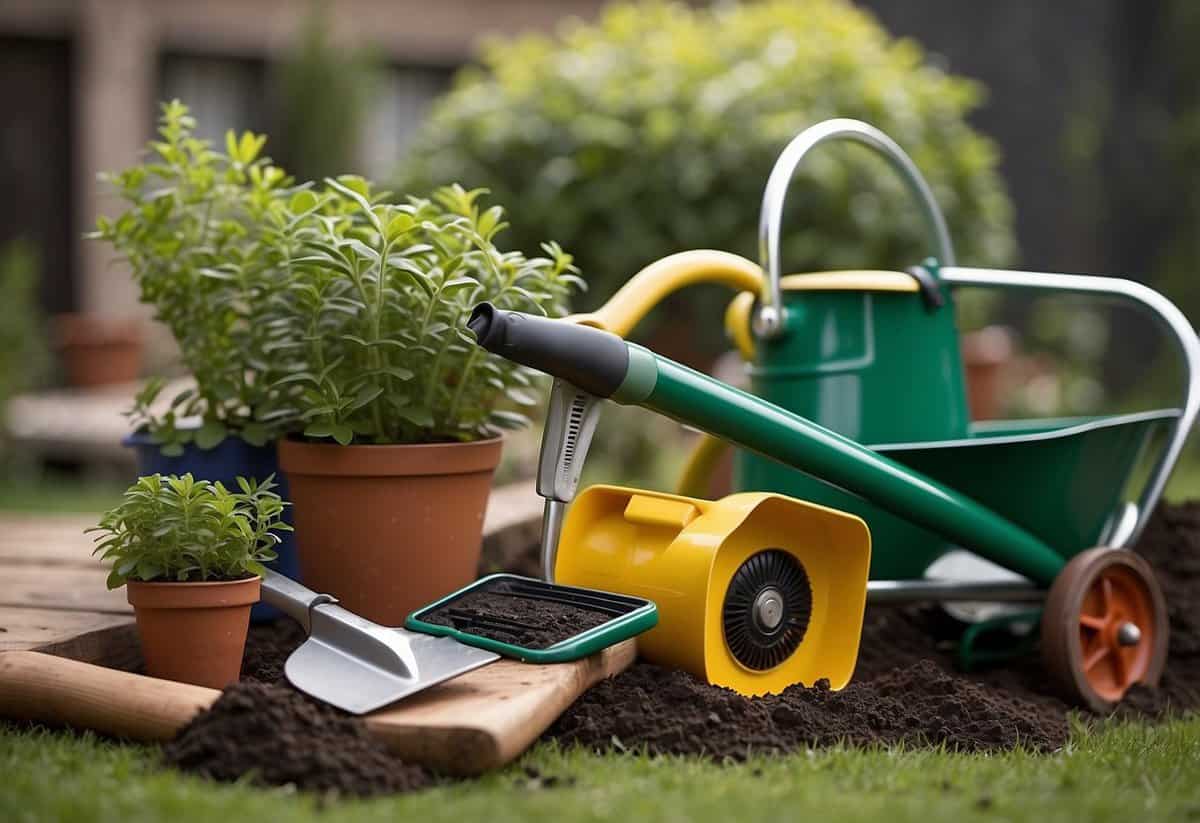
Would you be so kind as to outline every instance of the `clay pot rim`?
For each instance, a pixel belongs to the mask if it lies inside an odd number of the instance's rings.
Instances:
[[[493,471],[499,462],[505,436],[500,435],[492,438],[461,442],[403,444],[356,445],[342,446],[334,443],[305,441],[288,437],[277,441],[280,469],[287,474],[327,476],[403,476],[468,474]]]
[[[223,581],[127,581],[126,586],[127,601],[136,608],[172,609],[237,607],[253,604],[259,600],[262,578],[256,575],[242,579]]]

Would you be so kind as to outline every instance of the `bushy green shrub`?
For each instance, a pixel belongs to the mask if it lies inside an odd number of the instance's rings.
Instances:
[[[525,248],[536,238],[553,236],[571,250],[591,285],[589,303],[598,304],[641,267],[668,253],[691,248],[718,248],[756,257],[756,229],[762,192],[772,164],[787,141],[807,125],[832,117],[854,117],[877,125],[907,150],[928,178],[945,213],[963,262],[1001,264],[1012,256],[1011,209],[996,168],[997,150],[965,121],[983,95],[977,83],[950,75],[927,62],[917,43],[891,38],[873,18],[843,0],[778,0],[698,9],[675,3],[615,4],[595,24],[568,23],[552,36],[537,34],[489,44],[476,66],[462,70],[451,93],[437,105],[398,175],[410,189],[456,180],[486,187],[522,216],[507,240]],[[782,262],[787,270],[907,266],[931,252],[921,216],[895,175],[873,156],[856,147],[833,146],[819,150],[796,178],[789,200]]]
[[[404,204],[393,204],[360,176],[326,180],[323,189],[298,192],[278,222],[280,247],[290,249],[283,295],[260,306],[256,321],[270,338],[266,348],[284,376],[278,384],[296,388],[283,411],[306,436],[341,443],[410,443],[476,439],[527,423],[526,417],[510,407],[535,404],[534,371],[483,351],[463,328],[476,303],[487,300],[502,308],[558,316],[566,314],[568,297],[579,282],[570,256],[553,243],[542,245],[547,256],[527,258],[520,252],[500,252],[493,238],[507,227],[501,206],[482,207],[482,190],[467,191],[456,185],[438,189],[430,199],[410,196]]]
[[[0,424],[8,402],[13,395],[33,387],[45,373],[49,364],[49,356],[37,294],[37,257],[29,244],[23,241],[15,241],[0,249],[0,329]]]
[[[333,42],[331,15],[326,3],[317,2],[310,8],[293,43],[285,51],[278,66],[278,126],[284,139],[277,149],[291,172],[301,179],[319,179],[354,169],[373,94],[378,92],[380,65],[370,52]]]
[[[370,182],[353,174],[300,185],[262,154],[266,136],[228,132],[224,154],[194,136],[195,122],[181,102],[164,104],[158,139],[149,143],[150,160],[109,177],[129,207],[115,219],[100,218],[93,236],[108,241],[130,264],[142,298],[171,330],[197,386],[172,399],[169,410],[159,416],[150,409],[165,382],[151,379],[129,413],[136,427],[150,432],[166,454],[179,454],[189,441],[210,449],[232,434],[256,445],[293,432],[346,444],[469,440],[528,422],[513,406],[535,403],[532,372],[479,349],[461,327],[474,304],[487,299],[501,307],[552,315],[566,314],[568,296],[580,282],[570,256],[553,242],[540,245],[547,256],[527,258],[520,252],[501,252],[492,239],[509,226],[499,205],[480,206],[482,191],[447,185],[426,198],[375,191]],[[198,429],[180,428],[179,421],[197,415],[203,422]]]
[[[168,326],[197,385],[172,400],[170,410],[160,417],[147,412],[163,381],[150,381],[132,415],[171,454],[179,454],[188,441],[210,449],[232,433],[258,446],[279,435],[278,415],[272,415],[281,400],[272,361],[264,350],[266,328],[256,320],[256,312],[282,290],[287,251],[278,245],[277,219],[293,193],[291,178],[261,153],[267,137],[246,132],[239,138],[230,130],[223,153],[195,136],[196,122],[182,102],[163,103],[158,139],[149,142],[145,162],[105,177],[128,206],[118,217],[100,217],[92,237],[106,241],[130,265],[142,302],[154,306],[155,318]],[[203,421],[199,429],[180,429],[178,419],[195,416]]]

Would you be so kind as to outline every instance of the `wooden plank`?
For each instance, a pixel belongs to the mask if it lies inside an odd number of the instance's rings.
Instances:
[[[452,774],[471,775],[499,767],[517,757],[588,687],[627,668],[636,657],[636,640],[628,640],[585,659],[568,663],[536,665],[500,660],[365,716],[366,728],[407,761]],[[37,653],[16,651],[0,654],[0,718],[57,723],[137,740],[168,740],[199,711],[219,696],[215,690],[127,673]]]
[[[133,399],[142,383],[124,385],[77,389],[57,389],[17,396],[9,402],[6,416],[10,437],[25,449],[45,456],[80,461],[108,462],[124,466],[132,466],[134,459],[131,451],[121,446],[120,439],[129,432],[129,422],[123,413],[133,405]],[[169,383],[159,397],[153,409],[161,413],[177,393],[192,384],[190,380],[182,378]]]
[[[99,514],[38,515],[2,514],[0,518],[0,564],[74,565],[95,568],[99,562],[90,555],[94,545],[93,535],[83,533],[85,529],[95,526],[99,520]]]
[[[109,591],[106,587],[107,570],[98,565],[91,569],[66,566],[40,566],[20,564],[0,565],[0,607],[20,607],[82,611],[112,614],[132,613],[123,589]]]
[[[591,686],[628,668],[636,657],[636,640],[631,639],[605,649],[585,659],[561,664],[533,665],[505,659],[467,673],[366,716],[367,729],[407,762],[419,763],[440,772],[465,776],[478,774],[506,765],[522,753],[577,699]]]
[[[19,650],[36,650],[87,662],[125,669],[136,668],[142,662],[131,616],[93,612],[9,607],[0,607],[0,651]]]

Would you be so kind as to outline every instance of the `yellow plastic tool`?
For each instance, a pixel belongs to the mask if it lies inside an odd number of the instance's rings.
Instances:
[[[846,685],[854,671],[864,611],[871,538],[866,524],[856,516],[772,493],[740,493],[715,501],[612,486],[592,486],[581,493],[568,512],[561,535],[555,572],[557,582],[650,598],[659,606],[659,625],[639,638],[639,651],[648,661],[689,671],[696,676],[746,695],[776,693],[795,683],[809,684],[826,677],[835,690]]]

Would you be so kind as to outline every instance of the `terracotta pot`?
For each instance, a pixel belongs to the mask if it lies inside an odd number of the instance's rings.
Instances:
[[[53,318],[55,342],[69,385],[76,387],[92,387],[131,383],[137,379],[140,372],[143,348],[143,337],[140,325],[135,321],[110,318],[87,314],[61,314]]]
[[[410,612],[473,581],[479,561],[483,521],[493,475],[502,451],[501,438],[475,442],[419,445],[343,446],[288,440],[279,442],[279,463],[288,480],[294,511],[297,544],[302,578],[309,588],[336,596],[346,608],[381,624],[399,626]]]
[[[237,581],[184,583],[176,582],[127,582],[128,602],[134,606],[137,627],[148,674],[156,677],[220,689],[238,681],[248,628],[251,605],[259,600],[261,578],[255,577]]]
[[[964,334],[961,339],[961,350],[965,373],[969,408],[972,420],[992,420],[1000,418],[1004,412],[1005,392],[1009,370],[1014,354],[1014,346],[1011,331],[1004,327],[989,326],[978,331]]]

